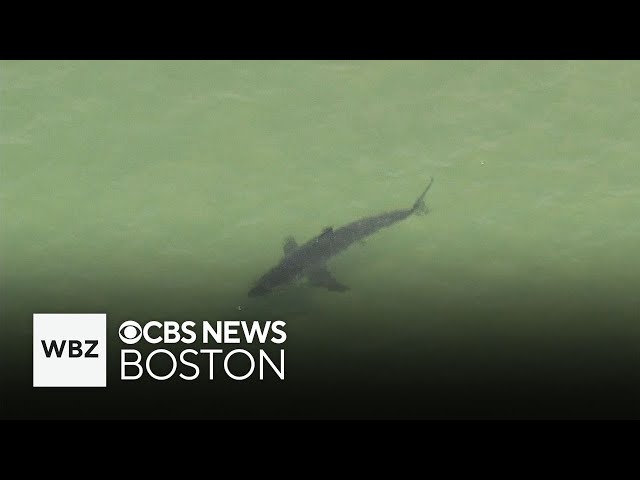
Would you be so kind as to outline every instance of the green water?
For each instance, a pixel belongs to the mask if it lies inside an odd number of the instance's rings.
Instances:
[[[18,382],[30,383],[31,313],[107,311],[110,337],[117,338],[117,325],[126,319],[286,319],[289,382],[352,388],[349,416],[379,390],[393,390],[396,401],[408,392],[407,386],[445,393],[454,384],[460,412],[467,412],[463,397],[479,383],[518,378],[549,390],[574,381],[587,392],[592,382],[605,386],[616,374],[621,395],[631,395],[625,388],[638,382],[640,235],[640,62],[483,62],[263,61],[185,62],[7,62],[0,62],[0,220],[3,351],[15,370],[27,372]],[[248,299],[246,292],[257,278],[281,258],[283,238],[292,233],[301,244],[328,226],[338,227],[363,216],[411,206],[431,175],[436,180],[426,200],[431,213],[396,224],[331,260],[329,268],[351,291],[341,294],[295,285],[267,297]],[[414,394],[411,415],[438,417],[440,409]],[[397,416],[403,407],[390,400],[369,415]],[[272,386],[268,394],[286,403],[294,397]],[[327,396],[333,412],[341,412],[339,392]],[[246,416],[252,407],[242,404],[231,415]],[[314,416],[320,406],[310,406],[303,415]],[[503,398],[512,399],[521,394],[510,390]]]

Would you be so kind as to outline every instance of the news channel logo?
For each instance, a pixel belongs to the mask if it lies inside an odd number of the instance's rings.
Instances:
[[[106,313],[39,313],[33,315],[33,387],[106,387]]]

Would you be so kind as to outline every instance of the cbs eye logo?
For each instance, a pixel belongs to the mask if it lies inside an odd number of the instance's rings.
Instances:
[[[126,321],[120,326],[119,331],[120,340],[126,344],[130,345],[134,344],[138,342],[142,336],[142,330],[138,323],[130,320],[131,321]]]

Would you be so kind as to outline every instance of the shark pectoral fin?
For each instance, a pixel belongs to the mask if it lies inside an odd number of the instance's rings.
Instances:
[[[318,267],[308,272],[307,276],[309,283],[313,286],[326,288],[331,291],[335,291],[342,292],[350,289],[348,287],[340,283],[328,270],[325,266]]]
[[[293,236],[290,236],[285,239],[283,247],[284,255],[287,256],[298,248],[298,245]]]

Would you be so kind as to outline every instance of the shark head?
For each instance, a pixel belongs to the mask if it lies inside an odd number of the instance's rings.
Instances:
[[[286,256],[282,263],[272,269],[257,280],[249,291],[248,296],[253,297],[266,295],[275,289],[288,284],[295,280],[301,272],[303,265],[291,265]]]

